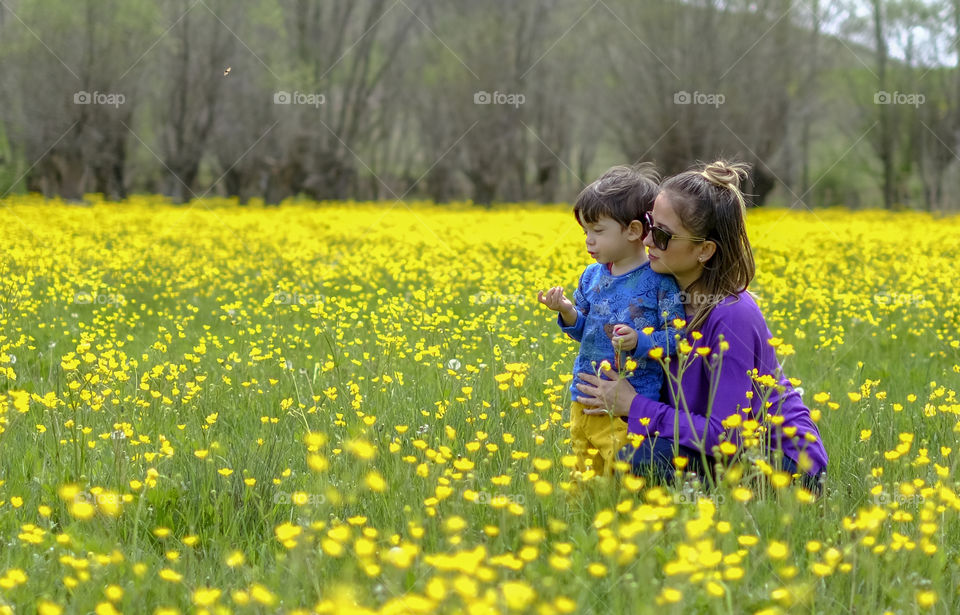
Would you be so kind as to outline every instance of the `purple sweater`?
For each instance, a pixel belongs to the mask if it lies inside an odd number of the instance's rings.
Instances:
[[[702,338],[695,341],[687,336],[693,348],[680,383],[681,411],[676,411],[676,381],[679,363],[676,356],[670,358],[670,394],[672,406],[637,395],[632,402],[628,419],[629,432],[652,436],[659,431],[659,437],[673,440],[677,434],[679,444],[714,455],[713,448],[721,442],[720,436],[726,431],[729,440],[739,444],[739,429],[725,430],[721,422],[742,408],[751,408],[749,415],[741,412],[741,419],[760,418],[764,394],[769,389],[754,381],[749,373],[756,368],[758,376],[771,375],[775,378],[781,372],[775,349],[767,342],[772,336],[761,312],[753,298],[745,291],[736,296],[728,297],[715,307],[700,328]],[[805,452],[810,462],[808,473],[815,474],[826,467],[827,455],[818,431],[798,391],[781,375],[778,383],[786,387],[782,394],[773,389],[766,400],[771,403],[767,413],[782,415],[784,419],[780,428],[773,427],[770,446],[782,446],[783,453],[801,466],[801,452]],[[715,353],[721,349],[721,334],[730,347],[723,352],[719,374],[710,366],[717,358],[713,353],[705,358],[696,354],[696,348],[708,347]],[[796,434],[788,438],[781,429],[795,426]],[[804,434],[812,434],[816,439],[810,442]],[[712,411],[708,418],[707,411],[712,397]],[[753,391],[752,401],[747,398],[748,391]],[[645,426],[640,419],[650,419]]]

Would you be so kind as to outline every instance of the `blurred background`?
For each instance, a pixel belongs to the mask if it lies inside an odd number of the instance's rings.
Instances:
[[[319,199],[457,200],[570,202],[584,185],[612,164],[652,160],[666,175],[721,156],[752,162],[751,204],[799,207],[833,206],[950,211],[960,210],[960,70],[960,0],[825,2],[818,0],[646,1],[630,0],[283,0],[0,0],[0,195],[35,192],[79,201],[88,192],[119,199],[133,193],[160,193],[178,201],[213,195],[274,203],[297,196]]]

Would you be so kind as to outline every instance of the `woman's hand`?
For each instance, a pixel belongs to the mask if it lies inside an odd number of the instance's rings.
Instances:
[[[583,395],[576,400],[584,406],[584,414],[606,414],[608,410],[615,416],[628,416],[632,402],[637,393],[628,380],[624,378],[619,378],[617,372],[610,369],[601,372],[600,377],[589,373],[577,373],[582,382],[576,386]]]

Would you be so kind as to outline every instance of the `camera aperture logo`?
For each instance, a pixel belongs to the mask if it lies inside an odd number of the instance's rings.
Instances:
[[[520,93],[503,93],[496,90],[492,93],[485,91],[479,91],[474,93],[473,100],[475,105],[509,105],[518,108],[525,103],[525,95]]]
[[[302,105],[313,106],[318,109],[320,105],[325,104],[325,95],[321,93],[307,93],[296,91],[292,92],[286,91],[276,91],[273,97],[274,104],[285,105]]]

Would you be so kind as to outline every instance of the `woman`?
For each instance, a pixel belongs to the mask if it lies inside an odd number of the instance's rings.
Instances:
[[[754,276],[755,266],[745,227],[745,201],[738,185],[747,176],[747,166],[719,161],[700,169],[679,174],[665,180],[647,222],[651,230],[644,239],[653,271],[674,275],[682,291],[688,321],[685,329],[691,351],[682,358],[671,357],[668,368],[669,405],[637,395],[628,381],[609,371],[601,377],[581,372],[580,401],[593,414],[609,412],[627,419],[629,432],[645,436],[639,447],[627,446],[620,457],[629,461],[635,474],[653,474],[668,482],[674,475],[674,458],[687,457],[686,468],[702,475],[713,466],[713,456],[726,456],[746,438],[761,438],[770,449],[771,460],[791,475],[800,471],[805,487],[820,493],[827,459],[820,435],[799,393],[782,374],[764,317],[746,288]],[[742,428],[752,418],[763,430],[744,434]]]

